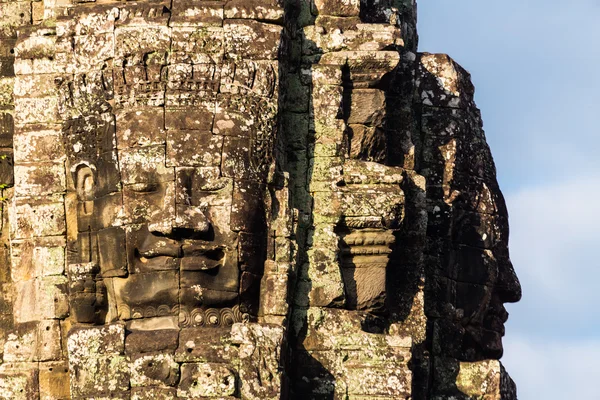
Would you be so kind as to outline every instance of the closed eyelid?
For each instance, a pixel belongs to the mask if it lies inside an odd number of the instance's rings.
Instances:
[[[201,191],[212,192],[218,192],[222,190],[227,188],[228,184],[230,183],[229,180],[222,178],[218,178],[220,179],[213,180],[206,182],[205,183],[193,188]]]
[[[132,191],[142,193],[149,193],[156,192],[158,189],[158,184],[154,182],[143,182],[141,183],[136,183],[128,185],[128,186]]]

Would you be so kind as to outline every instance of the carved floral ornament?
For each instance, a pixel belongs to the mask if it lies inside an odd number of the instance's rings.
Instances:
[[[14,187],[3,191],[11,205],[3,210],[4,265],[0,277],[5,300],[0,308],[0,398],[7,399],[335,399],[516,398],[514,385],[499,362],[507,313],[502,304],[520,300],[520,287],[509,258],[507,214],[467,73],[447,56],[416,53],[415,1],[178,0],[142,2],[2,3],[1,77],[13,94],[1,112],[0,143],[15,161],[0,165],[0,174],[14,174]],[[21,8],[25,19],[8,17]]]

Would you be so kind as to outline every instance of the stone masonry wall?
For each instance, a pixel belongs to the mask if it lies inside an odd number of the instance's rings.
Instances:
[[[519,301],[522,292],[508,254],[508,216],[468,72],[446,55],[418,52],[416,0],[202,0],[78,1],[0,2],[0,183],[2,206],[0,235],[0,399],[22,400],[111,399],[335,399],[344,400],[439,399],[517,399],[515,386],[500,362],[506,313],[503,303]]]

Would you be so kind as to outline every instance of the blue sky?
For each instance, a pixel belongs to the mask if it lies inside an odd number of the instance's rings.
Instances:
[[[524,290],[523,301],[508,307],[511,316],[508,323],[503,362],[519,387],[519,400],[600,400],[600,281],[600,163],[600,0],[513,0],[492,2],[479,0],[419,0],[419,17],[420,51],[447,53],[471,72],[476,89],[476,100],[483,113],[486,135],[496,162],[499,180],[509,206],[511,231],[511,256]]]

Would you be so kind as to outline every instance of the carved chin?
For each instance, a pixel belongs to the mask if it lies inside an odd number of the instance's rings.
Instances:
[[[463,352],[467,359],[466,361],[475,361],[483,359],[500,359],[503,354],[502,338],[504,335],[504,329],[497,331],[486,329],[480,326],[476,327],[470,326],[466,328]]]

